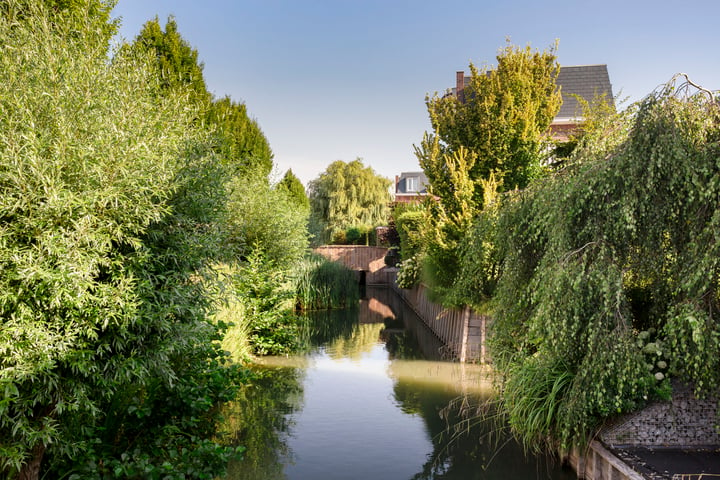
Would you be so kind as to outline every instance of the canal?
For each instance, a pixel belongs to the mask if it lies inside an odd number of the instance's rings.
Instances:
[[[465,365],[445,360],[442,346],[408,307],[390,289],[370,288],[358,309],[307,316],[304,337],[305,353],[290,357],[266,357],[253,367],[254,380],[240,397],[226,408],[224,432],[246,448],[244,459],[230,464],[227,480],[255,480],[366,479],[375,480],[574,479],[574,474],[551,459],[525,456],[521,447],[502,434],[503,427],[487,408],[481,408],[493,394],[487,371],[479,365]]]

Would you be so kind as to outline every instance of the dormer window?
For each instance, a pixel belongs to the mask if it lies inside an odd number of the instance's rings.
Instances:
[[[407,177],[406,180],[406,191],[409,192],[416,192],[418,188],[417,181],[417,177]]]

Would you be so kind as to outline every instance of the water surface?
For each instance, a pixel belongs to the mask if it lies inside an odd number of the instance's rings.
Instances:
[[[359,309],[315,315],[308,319],[307,353],[291,357],[265,357],[254,368],[258,378],[227,411],[226,432],[232,435],[237,443],[247,447],[246,458],[229,466],[228,480],[369,479],[373,480],[492,479],[573,479],[571,472],[541,458],[526,458],[519,446],[498,434],[501,427],[478,413],[478,405],[493,397],[492,386],[484,367],[444,361],[442,345],[391,290],[371,289]]]

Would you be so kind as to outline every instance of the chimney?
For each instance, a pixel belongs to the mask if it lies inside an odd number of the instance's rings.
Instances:
[[[462,103],[464,103],[464,79],[465,81],[464,71],[456,71],[456,98]]]
[[[397,174],[395,177],[395,193],[398,193],[399,183],[399,177]]]

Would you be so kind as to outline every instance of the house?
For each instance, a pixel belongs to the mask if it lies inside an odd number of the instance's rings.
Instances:
[[[608,72],[607,65],[603,64],[596,65],[561,66],[556,79],[556,83],[560,89],[562,98],[562,106],[550,126],[551,135],[554,140],[562,142],[567,140],[569,135],[583,122],[582,109],[577,97],[581,98],[590,103],[597,97],[604,95],[606,101],[610,102],[614,105],[614,98]],[[403,172],[400,176],[396,176],[395,185],[395,203],[416,203],[422,200],[427,194],[426,184],[429,182],[423,172]],[[465,75],[464,71],[457,71],[456,76],[456,86],[448,91],[448,95],[456,96],[463,103],[465,86],[469,84],[471,77]]]
[[[428,195],[427,188],[428,180],[423,171],[417,171],[413,172],[403,172],[395,178],[395,203],[419,203],[424,197]]]
[[[583,120],[581,107],[576,95],[590,103],[598,96],[605,95],[606,101],[614,103],[612,88],[606,64],[597,65],[561,66],[556,81],[562,96],[562,106],[551,124],[550,129],[553,139],[561,141],[567,140],[569,134],[581,124]],[[457,71],[456,76],[456,87],[448,92],[464,102],[464,90],[471,77],[465,75],[463,71]]]

